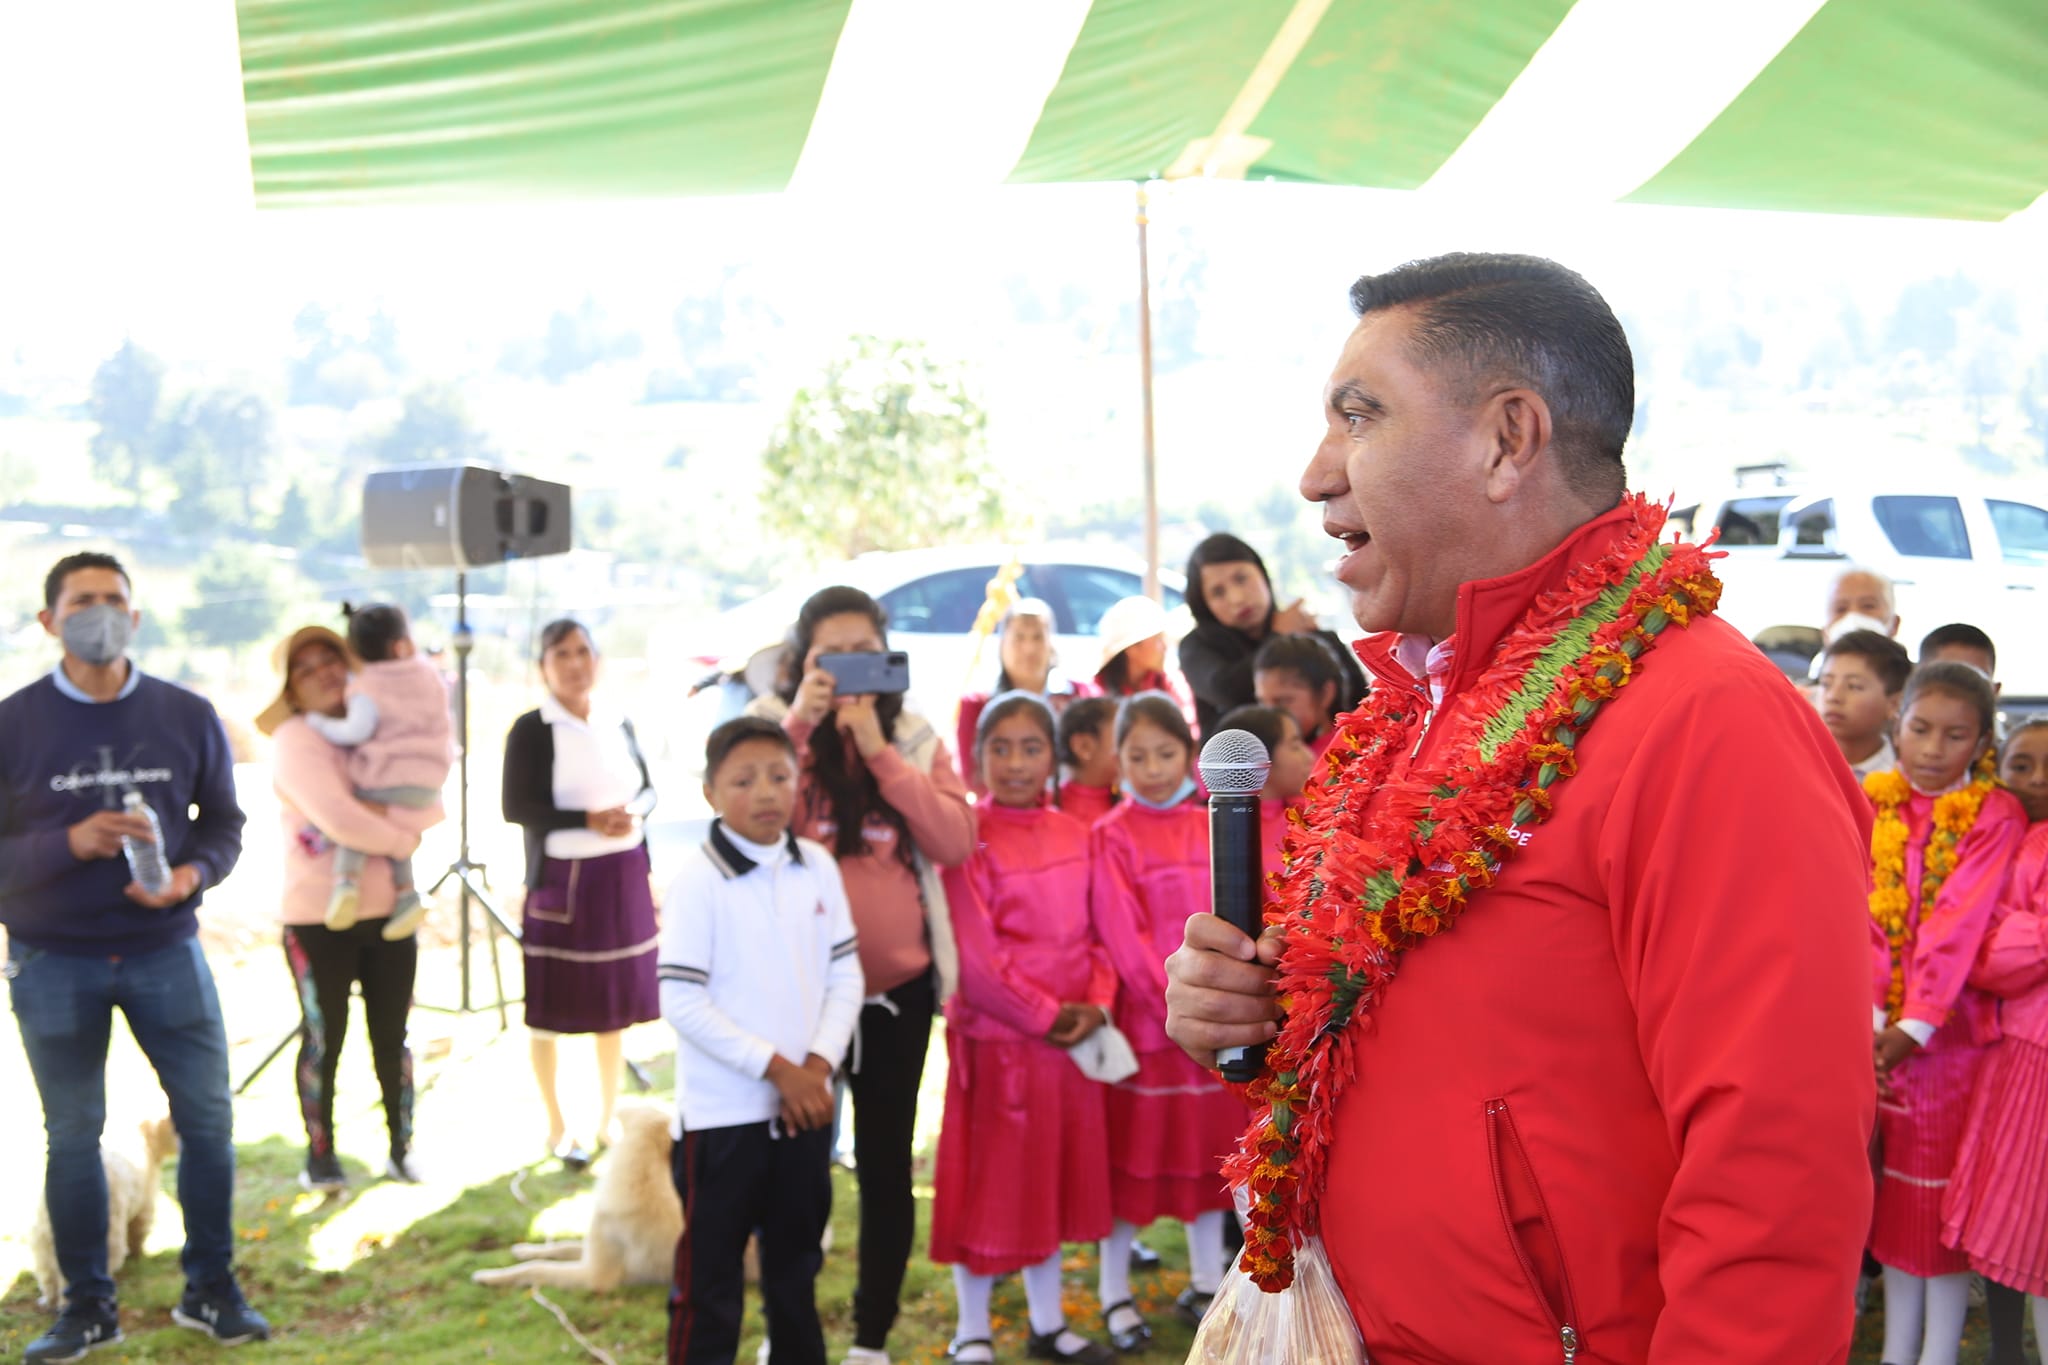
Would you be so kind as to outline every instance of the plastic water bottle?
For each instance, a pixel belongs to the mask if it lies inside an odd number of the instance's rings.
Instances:
[[[147,819],[153,837],[149,842],[125,836],[122,841],[123,849],[134,881],[146,891],[155,894],[168,889],[171,883],[171,875],[164,851],[162,828],[158,818],[139,792],[130,790],[122,798],[125,813]]]

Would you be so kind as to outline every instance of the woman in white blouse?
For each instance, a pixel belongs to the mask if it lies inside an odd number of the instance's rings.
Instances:
[[[658,939],[642,820],[654,805],[654,792],[630,722],[592,700],[599,669],[598,653],[586,628],[565,618],[548,624],[541,634],[540,670],[549,694],[539,708],[516,719],[506,741],[502,785],[504,818],[523,827],[527,857],[523,931],[526,1019],[531,1035],[532,1063],[548,1116],[548,1148],[574,1169],[588,1163],[590,1153],[567,1127],[556,1092],[557,1039],[560,1034],[595,1034],[601,1103],[596,1139],[608,1131],[620,1084],[622,1029],[660,1017],[656,967]]]

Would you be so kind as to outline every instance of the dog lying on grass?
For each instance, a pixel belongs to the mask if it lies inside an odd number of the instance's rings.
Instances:
[[[178,1142],[171,1120],[165,1117],[143,1122],[139,1127],[143,1142],[141,1164],[128,1153],[102,1142],[101,1156],[109,1193],[108,1248],[108,1274],[118,1274],[129,1255],[140,1255],[155,1219],[155,1202],[163,1163],[177,1150]],[[66,1286],[58,1266],[47,1203],[39,1199],[29,1238],[34,1277],[39,1288],[38,1305],[53,1307]]]
[[[620,1139],[598,1166],[591,1221],[584,1240],[517,1244],[511,1249],[519,1264],[476,1271],[471,1278],[479,1284],[566,1287],[608,1291],[624,1284],[669,1284],[682,1225],[682,1211],[671,1173],[672,1140],[667,1112],[651,1106],[631,1105],[619,1110]]]

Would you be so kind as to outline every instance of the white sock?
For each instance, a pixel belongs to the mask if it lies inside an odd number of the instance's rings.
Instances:
[[[1210,1210],[1186,1224],[1191,1288],[1199,1294],[1214,1294],[1220,1285],[1223,1274],[1224,1250],[1222,1242],[1223,1210]]]
[[[2048,1350],[2048,1345],[2041,1345],[2048,1342],[2048,1298],[2030,1295],[2029,1300],[2036,1341],[2044,1350]]]
[[[1968,1271],[1930,1278],[1926,1282],[1926,1315],[1925,1334],[1918,1359],[1920,1365],[1957,1365],[1961,1337],[1969,1305],[1969,1289],[1971,1277]]]
[[[1916,1365],[1921,1349],[1925,1315],[1927,1281],[1890,1266],[1883,1266],[1885,1336],[1881,1359],[1889,1365]]]
[[[1044,1335],[1059,1333],[1065,1325],[1061,1288],[1062,1253],[1056,1250],[1044,1261],[1025,1268],[1021,1273],[1032,1330],[1035,1334]]]
[[[958,1306],[958,1324],[955,1336],[955,1342],[992,1338],[990,1308],[993,1276],[973,1274],[962,1264],[955,1264],[952,1268]]]
[[[1132,1245],[1137,1238],[1137,1227],[1129,1222],[1117,1219],[1110,1235],[1101,1242],[1100,1258],[1099,1301],[1105,1311],[1114,1305],[1129,1302],[1132,1298],[1129,1280],[1129,1259]]]

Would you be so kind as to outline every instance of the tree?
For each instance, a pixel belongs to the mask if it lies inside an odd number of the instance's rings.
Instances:
[[[203,517],[211,519],[225,507],[239,507],[243,527],[253,526],[255,493],[264,479],[275,440],[275,425],[270,407],[260,396],[242,391],[219,389],[184,399],[173,414],[160,423],[155,444],[159,459],[177,484],[180,504],[193,498],[208,503]]]
[[[155,449],[156,428],[164,371],[163,362],[128,339],[119,350],[97,368],[92,382],[89,411],[98,428],[90,444],[96,473],[109,482],[128,489],[136,506],[143,504],[142,474]]]
[[[213,551],[197,568],[192,582],[198,601],[184,610],[180,619],[184,633],[193,644],[233,648],[267,639],[276,633],[289,599],[273,561],[251,546],[230,543]]]
[[[449,388],[424,387],[407,394],[399,419],[384,434],[370,439],[363,448],[373,462],[382,465],[421,464],[459,464],[487,462],[493,454],[485,434],[472,425],[462,400]]]
[[[959,371],[935,361],[919,343],[856,337],[848,353],[829,362],[821,382],[798,391],[764,458],[763,525],[820,557],[846,557],[870,551],[926,546],[994,532],[1002,523],[1002,497],[985,448],[986,415],[967,391]]]

